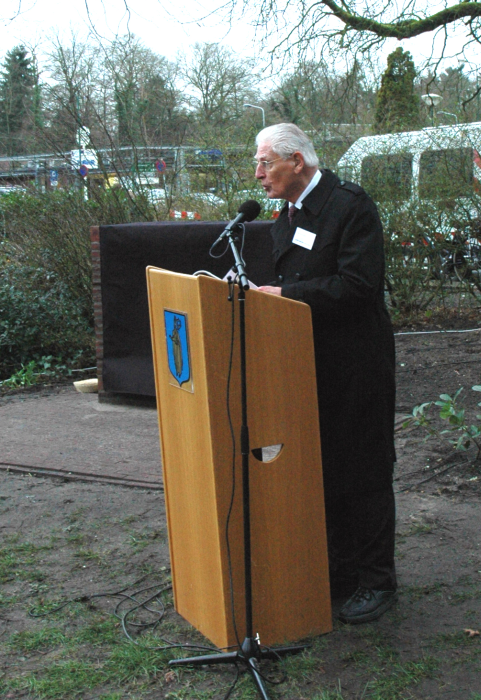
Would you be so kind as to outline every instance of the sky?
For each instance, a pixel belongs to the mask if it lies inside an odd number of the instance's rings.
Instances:
[[[240,54],[254,56],[258,51],[260,43],[253,28],[245,21],[237,21],[231,29],[214,18],[198,20],[222,2],[208,0],[156,0],[0,0],[0,60],[7,51],[20,43],[35,47],[41,62],[42,52],[49,45],[49,38],[59,34],[67,39],[71,31],[78,32],[80,40],[94,27],[99,36],[108,40],[113,38],[116,34],[123,35],[129,31],[141,39],[145,45],[157,53],[173,60],[179,51],[188,53],[190,45],[196,42],[220,42]],[[429,35],[423,35],[415,39],[402,42],[402,47],[413,54],[416,65],[420,65],[430,46]],[[385,58],[400,44],[392,39],[379,54],[380,65],[385,66]],[[453,60],[449,63],[455,66],[457,61]],[[126,2],[129,6],[130,14],[126,9]]]
[[[129,31],[137,36],[152,50],[170,59],[174,58],[179,50],[183,50],[196,41],[220,42],[232,46],[240,53],[244,53],[248,42],[250,55],[254,50],[252,42],[255,33],[246,25],[236,26],[226,39],[226,26],[209,19],[207,26],[192,20],[207,13],[201,3],[196,0],[178,0],[175,4],[168,0],[116,0],[88,0],[89,15],[86,11],[86,0],[20,0],[20,13],[18,13],[19,0],[1,0],[0,19],[0,45],[2,54],[22,42],[40,49],[48,44],[49,37],[59,33],[66,36],[72,31],[78,31],[82,37],[93,27],[102,38],[111,39],[117,34],[124,35]],[[168,11],[168,6],[175,7],[176,18]],[[126,1],[129,5],[130,13],[126,11]]]

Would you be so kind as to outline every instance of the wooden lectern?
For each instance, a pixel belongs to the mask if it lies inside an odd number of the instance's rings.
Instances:
[[[245,637],[245,618],[241,462],[239,431],[241,416],[237,317],[234,326],[229,402],[232,432],[229,423],[227,397],[231,351],[232,314],[238,314],[235,302],[228,303],[229,284],[206,276],[196,277],[148,267],[147,274],[160,435],[174,593],[176,610],[218,647],[234,646]],[[302,303],[252,290],[246,294],[247,404],[251,452],[249,468],[250,482],[252,589],[253,628],[263,646],[285,643],[332,630],[315,369],[310,308]],[[226,529],[233,489],[234,493],[228,530],[229,548],[226,543]],[[232,590],[229,573],[229,551],[232,571]]]

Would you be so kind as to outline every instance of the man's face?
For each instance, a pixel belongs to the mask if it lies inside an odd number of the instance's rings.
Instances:
[[[261,184],[265,191],[268,198],[279,199],[283,199],[291,201],[295,201],[304,188],[295,196],[299,188],[299,164],[295,154],[287,160],[282,159],[272,149],[269,143],[263,143],[259,144],[255,158],[258,162],[255,174],[256,178],[260,180]],[[270,164],[266,166],[261,164],[261,161],[266,161]]]

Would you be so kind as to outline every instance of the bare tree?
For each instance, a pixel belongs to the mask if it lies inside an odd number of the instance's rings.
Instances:
[[[183,58],[183,74],[186,91],[186,97],[197,118],[198,124],[217,128],[231,125],[242,117],[244,110],[244,103],[257,99],[256,86],[258,79],[255,73],[254,61],[239,57],[222,45],[214,43],[195,43],[190,59]]]
[[[320,43],[326,48],[340,47],[365,52],[391,38],[399,40],[411,38],[428,33],[440,34],[444,43],[443,55],[448,41],[454,31],[463,27],[465,36],[464,45],[481,41],[481,3],[469,0],[453,4],[446,0],[438,3],[438,7],[429,0],[401,0],[395,3],[378,0],[367,2],[363,0],[301,0],[295,4],[288,0],[258,0],[254,3],[248,3],[243,0],[230,0],[212,14],[220,14],[232,24],[239,15],[250,16],[251,21],[271,39],[277,37],[277,44],[271,51],[276,54],[281,47],[287,51],[295,47],[301,51]]]

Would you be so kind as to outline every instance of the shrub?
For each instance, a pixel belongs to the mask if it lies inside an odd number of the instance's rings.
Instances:
[[[0,378],[7,378],[25,363],[32,361],[39,362],[46,356],[53,356],[58,364],[84,366],[94,363],[93,312],[91,274],[90,227],[102,223],[124,222],[132,219],[136,209],[124,193],[99,191],[95,199],[85,200],[82,192],[61,190],[57,192],[16,192],[0,198],[0,220],[3,224],[3,237],[0,252]]]
[[[72,297],[71,290],[57,274],[31,265],[20,259],[13,261],[4,255],[0,263],[0,379],[5,379],[11,376],[22,364],[33,361],[40,363],[43,357],[50,355],[56,358],[57,363],[73,366],[88,366],[94,362],[94,342],[92,328],[91,310],[85,306],[82,296]],[[5,253],[5,242],[1,248]]]

